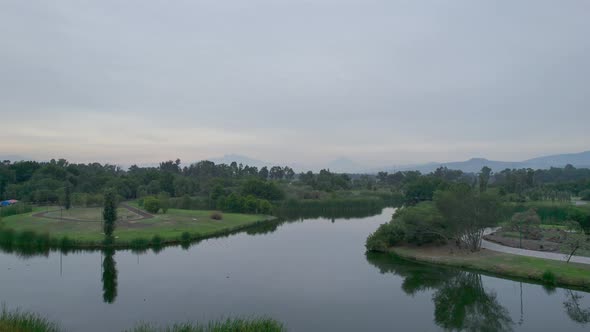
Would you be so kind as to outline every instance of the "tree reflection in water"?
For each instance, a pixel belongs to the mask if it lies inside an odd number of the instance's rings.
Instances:
[[[102,264],[103,269],[102,270],[103,295],[103,299],[105,303],[113,303],[117,296],[117,274],[116,263],[114,257],[115,251],[112,249],[105,249],[103,252],[104,256]]]
[[[583,296],[571,290],[566,290],[566,301],[564,302],[564,306],[569,317],[574,321],[581,324],[586,324],[590,323],[590,307],[583,308],[580,304],[580,300],[584,297]]]
[[[411,263],[385,255],[368,253],[366,259],[383,273],[392,273],[405,278],[402,284],[403,291],[410,295],[429,290],[434,290],[433,301],[435,306],[434,319],[436,324],[442,328],[450,330],[467,331],[512,331],[514,324],[507,309],[500,305],[494,293],[486,291],[483,286],[481,275],[469,272],[444,268],[435,268],[425,265]]]

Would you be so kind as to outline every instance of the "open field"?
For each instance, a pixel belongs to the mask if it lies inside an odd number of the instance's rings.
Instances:
[[[138,214],[124,207],[119,207],[118,212],[119,219],[114,233],[115,241],[114,246],[128,247],[158,245],[166,243],[183,242],[200,239],[233,231],[271,219],[273,217],[262,215],[253,215],[225,213],[222,220],[214,220],[210,218],[212,211],[170,209],[166,214],[158,214],[148,218],[143,218]],[[100,208],[72,209],[68,215],[68,219],[60,219],[60,210],[46,213],[47,208],[35,208],[33,212],[4,218],[2,224],[3,231],[13,230],[16,234],[31,231],[39,235],[47,234],[50,240],[61,240],[67,237],[74,247],[101,247],[103,242],[102,220],[95,217],[100,214]]]
[[[473,252],[466,250],[460,250],[450,247],[416,247],[404,246],[402,247],[391,247],[390,252],[405,259],[422,262],[464,268],[491,274],[536,281],[543,283],[547,282],[543,276],[548,270],[555,275],[555,284],[579,288],[586,290],[590,289],[590,265],[563,262],[501,253],[483,249],[477,252]]]

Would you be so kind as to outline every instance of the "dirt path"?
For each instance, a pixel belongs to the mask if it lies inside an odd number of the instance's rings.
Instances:
[[[481,247],[490,250],[505,253],[518,255],[523,256],[541,258],[560,261],[567,261],[567,257],[565,254],[539,251],[516,248],[506,246],[491,242],[484,239],[483,238]],[[572,256],[571,262],[586,264],[590,264],[590,257],[578,256]],[[487,235],[496,231],[498,229],[488,229],[483,233]]]
[[[77,219],[65,217],[62,218],[46,215],[50,212],[55,212],[60,210],[52,210],[50,211],[39,212],[32,215],[33,217],[50,219],[64,221],[87,222],[96,222],[96,220],[87,220]],[[125,208],[139,215],[140,217],[131,221],[134,223],[146,219],[153,218],[154,216],[140,209],[131,206],[126,203],[120,203],[120,207]],[[129,221],[124,221],[120,220],[117,222],[124,222],[129,223]]]

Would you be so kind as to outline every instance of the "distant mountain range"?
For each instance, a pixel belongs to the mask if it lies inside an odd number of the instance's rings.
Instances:
[[[224,163],[229,164],[234,161],[240,164],[254,166],[261,168],[265,166],[270,167],[276,165],[284,166],[287,165],[293,168],[297,173],[309,170],[316,172],[322,169],[329,169],[334,172],[343,173],[361,173],[374,174],[380,171],[393,172],[398,171],[417,170],[423,173],[429,173],[435,170],[439,167],[461,170],[465,172],[479,172],[483,166],[487,166],[496,172],[509,168],[522,168],[545,169],[552,167],[563,167],[568,164],[570,164],[577,168],[590,168],[590,150],[585,152],[564,154],[549,155],[522,161],[500,161],[490,160],[483,158],[473,158],[465,161],[455,162],[434,162],[419,164],[413,164],[379,167],[369,167],[356,162],[348,158],[342,157],[321,165],[312,166],[308,164],[298,163],[284,163],[278,164],[254,159],[246,156],[235,154],[228,154],[221,157],[207,159],[218,164]],[[0,156],[0,161],[5,160],[10,160],[15,161],[32,159],[21,156],[11,155]],[[158,167],[158,164],[148,165],[151,166]]]
[[[570,164],[577,168],[590,168],[590,151],[586,151],[580,153],[562,154],[545,156],[517,162],[488,160],[484,158],[474,158],[461,162],[431,163],[411,165],[402,165],[395,167],[389,167],[381,168],[380,170],[391,172],[394,171],[417,170],[423,173],[428,173],[433,171],[442,166],[451,169],[461,170],[465,172],[476,172],[480,171],[482,167],[487,166],[491,168],[495,172],[503,170],[507,168],[521,168],[544,169],[552,167],[563,167]],[[376,172],[376,169],[371,172]]]

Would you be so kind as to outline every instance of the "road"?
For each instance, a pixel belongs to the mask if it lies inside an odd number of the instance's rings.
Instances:
[[[510,247],[491,242],[484,239],[481,246],[483,248],[494,251],[499,252],[524,256],[532,257],[541,258],[560,261],[567,261],[567,256],[564,254],[558,253],[537,251]],[[578,256],[573,256],[570,261],[583,264],[590,264],[590,257]],[[497,229],[487,229],[484,233],[486,235],[490,234]]]

